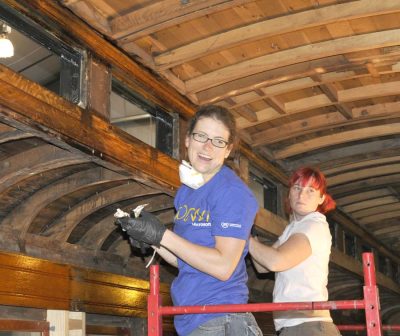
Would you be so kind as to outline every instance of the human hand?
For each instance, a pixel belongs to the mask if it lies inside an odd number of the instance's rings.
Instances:
[[[142,210],[140,217],[136,218],[126,217],[119,218],[114,222],[118,225],[120,225],[123,230],[127,232],[130,237],[137,241],[145,243],[149,245],[154,245],[160,248],[160,243],[163,236],[167,228],[159,221],[157,217],[152,214]]]

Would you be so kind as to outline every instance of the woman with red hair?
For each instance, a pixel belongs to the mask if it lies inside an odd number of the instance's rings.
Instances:
[[[251,237],[249,251],[258,272],[263,273],[270,271],[275,272],[275,284],[273,294],[273,302],[294,302],[327,301],[328,297],[327,285],[328,279],[328,266],[332,240],[325,214],[335,208],[335,202],[327,192],[326,178],[318,169],[306,167],[295,171],[289,181],[289,191],[287,199],[287,209],[290,215],[290,222],[276,242],[271,246],[264,245],[255,238]],[[314,335],[328,336],[340,334],[333,322],[328,310],[309,310],[307,311],[286,311],[274,312],[274,323],[277,334],[281,336]]]

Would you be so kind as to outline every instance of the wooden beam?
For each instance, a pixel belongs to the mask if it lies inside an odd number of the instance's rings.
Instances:
[[[400,156],[395,153],[392,154],[394,155],[390,155],[387,157],[383,157],[374,159],[370,159],[362,160],[361,162],[347,163],[348,164],[344,163],[343,164],[332,167],[333,168],[324,169],[324,173],[328,178],[329,176],[330,175],[334,175],[335,173],[339,173],[343,171],[360,168],[371,166],[383,165],[385,163],[400,162]],[[355,156],[353,161],[357,161],[356,157]]]
[[[381,196],[381,193],[380,196],[376,198],[370,198],[366,200],[351,204],[343,206],[342,207],[343,210],[347,213],[352,213],[361,210],[373,207],[392,203],[398,200],[393,195]],[[375,192],[377,191],[372,191]]]
[[[240,143],[240,152],[247,157],[252,164],[258,167],[262,170],[267,174],[268,174],[284,185],[287,185],[288,181],[288,177],[282,171],[282,170],[275,166],[267,160],[263,159],[252,151],[248,146],[242,143]]]
[[[29,228],[31,233],[39,233],[38,228],[30,228],[30,226],[36,216],[42,209],[55,200],[74,192],[85,186],[91,186],[112,181],[122,181],[127,180],[130,178],[98,166],[98,168],[80,171],[45,187],[40,190],[23,202],[22,202],[6,215],[0,223],[4,227],[10,227],[19,232],[22,237],[28,232]]]
[[[331,56],[359,51],[384,47],[398,45],[400,29],[382,31],[336,39],[332,41],[326,41],[289,49],[265,55],[240,62],[193,78],[186,81],[186,91],[191,93],[201,91],[211,87],[247,76],[285,66],[291,65],[296,63],[305,62]]]
[[[396,81],[392,82],[381,83],[375,84],[365,85],[361,87],[351,88],[353,89],[339,90],[337,93],[339,103],[358,101],[356,100],[370,99],[376,97],[390,96],[399,94],[399,88],[400,82]]]
[[[6,4],[30,17],[36,13],[36,20],[47,20],[55,21],[62,30],[69,32],[69,35],[79,43],[83,44],[86,48],[100,59],[111,66],[114,72],[121,72],[125,74],[126,82],[137,92],[147,98],[180,114],[185,118],[190,118],[194,113],[194,107],[190,102],[164,81],[149,72],[112,44],[107,41],[81,20],[54,1],[46,0],[24,0],[20,1],[12,0],[3,0]]]
[[[26,124],[35,125],[39,124],[54,131],[70,142],[79,143],[104,159],[116,163],[122,167],[126,167],[142,181],[148,179],[170,190],[176,189],[180,184],[178,173],[178,162],[170,157],[149,146],[121,131],[96,115],[83,110],[37,84],[31,82],[19,75],[0,65],[0,89],[2,93],[0,97],[0,103],[17,112],[11,112],[4,109],[0,110],[0,114],[5,114]]]
[[[383,213],[381,213],[365,217],[358,220],[362,225],[370,224],[375,223],[379,223],[384,220],[386,219],[395,218],[400,218],[400,210],[393,210],[395,211],[390,211]]]
[[[386,203],[376,204],[376,206],[375,206],[357,211],[352,212],[351,215],[354,218],[362,222],[364,218],[376,215],[383,214],[400,210],[400,204],[398,199],[393,197],[392,198],[392,202],[390,203],[384,204]],[[373,230],[373,231],[375,235],[375,230]]]
[[[337,205],[342,206],[346,212],[346,207],[349,207],[353,205],[351,204],[358,204],[358,202],[363,203],[364,201],[366,202],[370,199],[381,198],[385,198],[385,196],[390,195],[391,195],[391,192],[385,187],[383,188],[377,189],[365,192],[355,193],[351,195],[343,197],[337,198],[336,199]]]
[[[162,0],[164,1],[151,3],[143,8],[136,10],[124,15],[120,15],[113,19],[110,23],[113,32],[111,36],[114,39],[118,39],[125,38],[125,41],[131,41],[146,35],[149,35],[155,32],[181,23],[187,21],[233,7],[245,4],[254,0],[198,0],[184,4],[174,0]]]
[[[317,137],[309,140],[305,140],[291,145],[289,145],[282,149],[274,151],[273,155],[275,159],[281,159],[318,149],[335,145],[336,144],[341,144],[352,141],[361,140],[370,138],[372,133],[376,137],[396,134],[400,133],[400,123],[393,122],[393,124],[366,127],[348,131],[338,132],[334,134]]]
[[[389,0],[378,1],[368,0],[361,0],[361,1],[331,5],[315,9],[265,20],[227,31],[222,32],[168,51],[160,54],[154,58],[155,62],[159,69],[170,68],[197,58],[225,49],[260,39],[283,34],[290,32],[297,31],[312,27],[325,25],[350,20],[400,11],[400,4]]]
[[[288,122],[276,127],[263,130],[252,135],[253,142],[252,143],[252,147],[257,147],[275,143],[291,138],[301,135],[335,126],[345,122],[343,115],[337,112],[328,113],[319,115],[305,119]]]
[[[252,91],[258,88],[263,89],[263,87],[280,84],[284,84],[291,80],[302,79],[306,77],[314,75],[318,72],[314,69],[323,68],[327,71],[333,71],[343,67],[350,67],[351,65],[347,59],[342,56],[332,56],[326,58],[309,61],[281,67],[238,79],[199,91],[196,95],[201,104],[212,103],[219,101],[225,98]]]
[[[149,188],[148,187],[138,183],[123,184],[123,185],[108,189],[102,192],[97,193],[80,202],[75,206],[61,216],[52,221],[50,227],[43,233],[46,235],[51,235],[52,238],[58,241],[66,242],[72,232],[81,221],[92,213],[115,203],[131,198],[145,196],[160,192]],[[114,225],[112,220],[109,225]]]
[[[79,14],[86,22],[94,27],[102,33],[107,35],[111,33],[111,28],[106,16],[105,16],[103,12],[99,11],[96,6],[95,6],[89,1],[82,1],[60,0],[61,4],[67,7],[72,11]]]
[[[334,186],[329,189],[331,194],[336,198],[344,197],[349,195],[349,193],[353,194],[356,192],[365,192],[370,190],[370,186],[374,186],[375,189],[382,188],[387,188],[388,185],[393,185],[400,182],[400,173],[389,175],[384,176],[372,177],[362,180],[353,181],[343,185]]]
[[[330,258],[331,262],[343,269],[344,269],[350,272],[355,273],[362,277],[363,275],[363,271],[362,264],[358,261],[353,258],[348,256],[342,252],[332,247]],[[377,284],[391,290],[392,291],[397,294],[400,294],[400,286],[396,283],[390,278],[379,272],[377,272]]]
[[[328,185],[332,186],[345,183],[350,181],[354,181],[360,179],[364,179],[369,177],[392,174],[400,171],[400,163],[390,164],[384,165],[382,164],[377,167],[371,167],[361,168],[351,171],[342,173],[338,173],[337,175],[327,178]]]
[[[395,254],[376,239],[373,235],[357,224],[351,219],[339,210],[335,210],[331,215],[332,219],[340,223],[343,227],[347,229],[366,243],[377,250],[379,252],[389,257],[394,261],[398,263],[400,262],[400,257]]]

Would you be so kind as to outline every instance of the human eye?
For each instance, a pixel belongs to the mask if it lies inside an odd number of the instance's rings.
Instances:
[[[195,133],[195,134],[197,138],[197,139],[206,141],[208,138],[208,136],[206,134],[202,133]]]
[[[299,190],[300,192],[301,188],[299,185],[293,185],[293,187],[292,187],[294,191],[298,192]]]
[[[311,187],[308,188],[308,193],[310,194],[314,194],[316,191],[316,189]]]
[[[222,139],[216,138],[213,139],[213,140],[215,144],[219,146],[220,147],[224,147],[226,145],[226,141]]]

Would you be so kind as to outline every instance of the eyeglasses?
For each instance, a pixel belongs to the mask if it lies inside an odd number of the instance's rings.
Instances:
[[[193,139],[197,141],[202,143],[206,143],[209,140],[211,140],[212,145],[219,148],[225,148],[228,144],[228,142],[222,139],[216,138],[209,138],[206,134],[193,132],[192,135]]]

